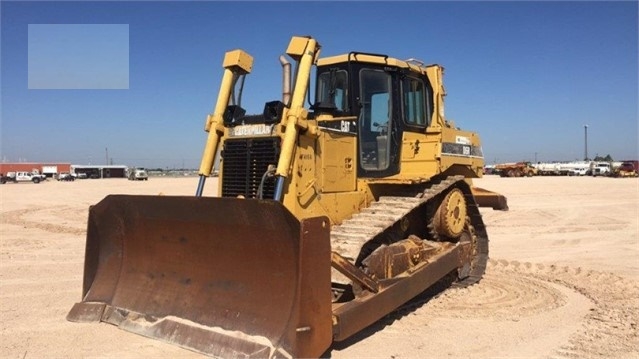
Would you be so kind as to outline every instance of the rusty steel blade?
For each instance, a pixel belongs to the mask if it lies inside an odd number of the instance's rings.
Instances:
[[[302,357],[319,356],[329,347],[332,340],[330,267],[331,259],[328,218],[322,217],[299,221],[279,202],[222,198],[112,195],[91,208],[89,216],[82,301],[74,306],[66,318],[71,321],[87,322],[98,321],[110,323],[132,332],[170,342],[192,350],[219,357]]]

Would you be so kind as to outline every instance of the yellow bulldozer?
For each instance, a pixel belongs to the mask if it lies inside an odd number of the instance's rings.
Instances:
[[[199,182],[194,196],[109,195],[89,210],[82,298],[71,310],[66,319],[77,322],[105,322],[142,335],[172,343],[213,357],[317,357],[328,351],[334,341],[343,341],[391,312],[443,279],[452,286],[468,286],[481,280],[488,258],[488,237],[478,206],[507,210],[506,197],[472,186],[472,178],[481,178],[484,162],[478,134],[461,130],[444,117],[443,67],[414,60],[399,60],[382,54],[355,52],[320,59],[320,46],[314,38],[293,36],[283,57],[283,99],[267,102],[261,114],[247,115],[240,102],[246,75],[252,71],[253,58],[243,50],[227,51],[223,63],[224,73],[215,108],[204,123],[208,136],[201,163]],[[219,197],[203,197],[203,187],[219,160]],[[304,107],[310,91],[313,68],[315,75],[314,104]]]

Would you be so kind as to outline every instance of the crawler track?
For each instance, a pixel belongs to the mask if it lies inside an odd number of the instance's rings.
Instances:
[[[404,239],[413,234],[425,239],[444,240],[439,238],[432,238],[429,227],[432,214],[448,191],[454,188],[458,188],[462,190],[466,198],[469,227],[475,243],[471,270],[468,276],[455,283],[455,286],[467,286],[479,281],[485,271],[488,258],[488,237],[479,210],[468,185],[464,180],[464,176],[451,176],[439,181],[435,181],[414,188],[413,192],[404,190],[391,196],[381,196],[379,200],[344,222],[340,225],[334,227],[331,233],[331,241],[332,249],[357,265],[377,247]],[[346,279],[333,270],[333,281],[344,283]]]

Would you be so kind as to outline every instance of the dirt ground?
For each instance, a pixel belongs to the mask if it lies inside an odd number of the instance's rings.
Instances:
[[[583,177],[503,178],[488,176],[475,182],[477,186],[500,192],[508,197],[510,212],[481,209],[490,239],[490,262],[484,280],[467,289],[451,289],[432,299],[416,300],[394,312],[347,342],[337,344],[326,354],[335,358],[639,358],[639,180]],[[155,178],[142,182],[114,179],[65,182],[48,181],[40,184],[5,184],[0,187],[0,358],[202,358],[199,354],[124,331],[107,324],[82,324],[66,322],[65,316],[81,294],[87,212],[89,206],[111,193],[140,194],[192,195],[197,187],[197,178]],[[213,196],[215,184],[209,182],[204,194]]]

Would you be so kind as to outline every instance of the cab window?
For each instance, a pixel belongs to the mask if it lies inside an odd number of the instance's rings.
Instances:
[[[322,106],[333,105],[335,106],[335,110],[344,112],[348,111],[347,88],[347,71],[343,70],[333,70],[335,69],[319,74],[317,89],[317,104],[322,104]]]
[[[430,110],[428,101],[427,103],[426,89],[422,80],[410,77],[405,77],[402,81],[403,111],[405,124],[423,127],[428,126]]]

